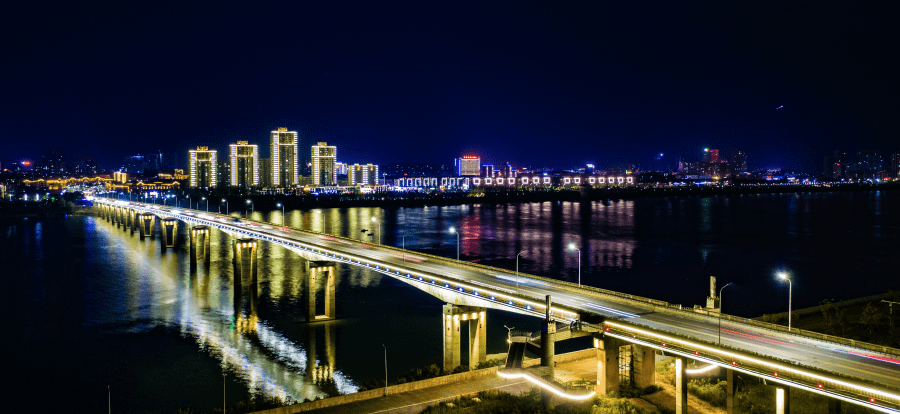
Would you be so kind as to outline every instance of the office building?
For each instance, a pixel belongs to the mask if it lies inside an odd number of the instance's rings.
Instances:
[[[745,150],[734,149],[732,152],[732,159],[731,163],[732,167],[732,171],[737,174],[748,172],[747,154]]]
[[[271,131],[270,135],[271,151],[272,186],[280,188],[294,186],[298,184],[299,167],[298,152],[299,139],[297,131],[288,131],[287,128],[280,127],[275,131]]]
[[[460,176],[479,176],[481,172],[481,162],[480,157],[476,156],[465,156],[456,159],[457,173]]]
[[[348,176],[350,185],[378,185],[379,169],[378,165],[370,164],[366,164],[362,165],[358,164],[354,164],[349,167]]]
[[[216,186],[218,181],[217,170],[217,150],[210,150],[205,146],[199,146],[194,150],[189,150],[190,188],[212,188]]]
[[[891,177],[895,179],[900,179],[900,153],[895,153],[893,154],[892,155],[892,162]]]
[[[249,144],[247,141],[239,141],[235,144],[230,144],[231,181],[230,182],[231,186],[240,187],[255,187],[259,185],[259,163],[258,146]]]
[[[335,172],[336,156],[336,146],[330,146],[325,142],[320,142],[316,145],[311,147],[311,162],[313,186],[332,186],[336,185],[336,176]]]

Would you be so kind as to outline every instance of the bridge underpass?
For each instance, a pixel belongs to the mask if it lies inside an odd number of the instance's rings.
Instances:
[[[898,350],[821,339],[752,324],[728,316],[724,326],[737,334],[725,336],[719,343],[715,338],[724,331],[718,328],[719,319],[674,307],[666,303],[529,275],[516,278],[513,290],[510,272],[397,249],[293,229],[287,234],[280,232],[284,228],[242,220],[230,223],[224,216],[157,206],[125,203],[136,211],[181,219],[189,224],[216,227],[242,236],[271,242],[327,260],[338,261],[366,268],[402,280],[453,305],[499,309],[542,318],[546,307],[538,300],[549,292],[556,300],[550,316],[553,321],[569,323],[591,313],[606,317],[604,324],[582,325],[599,332],[604,341],[608,337],[661,351],[679,357],[717,365],[759,377],[786,387],[800,388],[884,412],[900,412]],[[124,203],[104,201],[111,206]],[[648,342],[647,338],[665,339]]]

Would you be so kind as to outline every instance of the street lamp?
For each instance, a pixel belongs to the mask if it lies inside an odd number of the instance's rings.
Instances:
[[[374,223],[378,223],[379,237],[379,243],[377,244],[381,245],[381,240],[382,230],[381,223],[374,217],[372,217],[371,220]]]
[[[254,204],[251,199],[247,199],[246,202],[246,204],[250,204],[251,208],[251,213],[255,212],[254,211]]]
[[[789,323],[789,331],[791,331],[791,324],[792,296],[792,281],[788,278],[788,274],[784,272],[780,272],[777,274],[779,278],[783,280],[787,280],[789,283],[789,311],[788,315]]]
[[[226,199],[222,199],[222,202],[226,203],[226,215],[228,215],[229,207],[228,201]]]
[[[405,236],[411,233],[405,233],[401,236],[402,238],[402,242],[403,258],[404,263],[405,261]]]
[[[457,236],[457,259],[459,262],[460,258],[460,245],[459,232],[453,227],[452,226],[449,230],[450,234],[455,233]]]
[[[192,209],[192,201],[190,196],[187,196],[187,198],[189,202],[189,204],[188,209]],[[199,205],[199,202],[198,203]]]
[[[581,285],[581,251],[580,249],[576,247],[574,243],[570,243],[568,247],[570,251],[571,250],[577,250],[578,252],[578,282],[579,288]]]
[[[209,210],[209,201],[205,198],[207,197],[202,197],[202,200],[206,200],[206,212],[210,211]],[[199,201],[198,203],[198,209],[199,207]]]
[[[385,372],[385,397],[387,394],[388,381],[387,370],[387,365],[386,346],[382,343],[384,350]]]
[[[282,209],[282,223],[281,223],[283,227],[285,225],[284,208],[283,204],[279,203],[275,204]]]
[[[527,250],[523,250],[517,254],[516,259],[516,289],[518,293],[519,279],[519,256],[524,253],[528,251]]]
[[[733,283],[731,283],[730,281],[729,283],[725,285],[720,288],[719,301],[719,321],[718,342],[720,346],[721,344],[721,317],[723,308],[722,293],[725,287],[726,287]]]

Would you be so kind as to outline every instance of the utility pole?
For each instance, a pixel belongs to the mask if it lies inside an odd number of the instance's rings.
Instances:
[[[900,305],[900,302],[896,302],[884,300],[881,301],[889,304],[889,308],[890,310],[889,312],[890,326],[892,330],[894,328],[893,317],[893,313],[892,304],[896,304]]]

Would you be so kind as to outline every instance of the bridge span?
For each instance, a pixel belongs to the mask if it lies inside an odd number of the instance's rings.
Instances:
[[[551,345],[549,359],[541,358],[552,376],[552,341],[591,334],[594,338],[598,366],[595,393],[602,394],[618,389],[618,357],[621,346],[632,345],[634,350],[636,386],[652,384],[654,354],[659,353],[676,357],[676,412],[683,412],[686,406],[687,363],[721,367],[728,372],[728,412],[733,412],[733,372],[739,372],[761,378],[776,386],[782,412],[789,412],[789,393],[791,388],[798,388],[882,412],[900,413],[900,350],[799,331],[730,316],[699,312],[664,302],[495,268],[335,236],[195,210],[98,198],[100,216],[139,228],[142,236],[152,234],[154,217],[160,218],[163,247],[175,245],[177,220],[199,229],[213,227],[235,236],[235,258],[255,260],[255,247],[249,255],[238,250],[241,243],[266,242],[282,246],[316,262],[339,262],[361,267],[398,279],[445,301],[444,314],[444,367],[456,367],[460,359],[460,323],[469,321],[469,344],[470,366],[484,360],[486,335],[484,310],[490,308],[545,318],[544,333]],[[555,326],[578,327],[556,332]],[[544,299],[552,296],[552,306]]]

